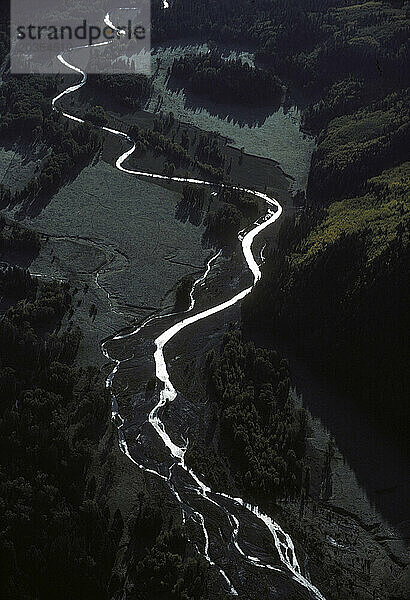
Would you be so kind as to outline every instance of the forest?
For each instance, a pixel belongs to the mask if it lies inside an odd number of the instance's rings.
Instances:
[[[38,253],[41,244],[39,234],[32,230],[15,225],[6,221],[5,217],[0,214],[0,258],[9,250],[24,252],[34,257]],[[0,185],[0,200],[2,197],[2,189]]]
[[[161,11],[161,0],[156,0],[152,5],[153,25],[153,42],[193,37],[205,41],[211,40],[216,43],[236,43],[243,47],[247,45],[256,50],[257,59],[272,68],[274,73],[283,80],[296,86],[321,92],[324,88],[352,75],[356,78],[362,77],[372,83],[372,89],[379,89],[380,96],[406,84],[408,77],[407,43],[409,31],[408,8],[405,2],[393,0],[389,2],[367,2],[363,0],[295,0],[291,3],[286,0],[277,0],[273,2],[254,2],[250,0],[210,0],[200,3],[193,3],[189,0],[173,0],[172,11]]]
[[[95,92],[97,96],[102,93],[108,95],[118,103],[119,102],[129,109],[134,110],[142,108],[149,96],[151,91],[151,83],[147,76],[140,74],[130,75],[132,74],[123,74],[119,75],[111,74],[89,74],[87,80],[87,86],[90,86]]]
[[[193,92],[205,95],[215,101],[222,103],[235,103],[249,105],[270,105],[281,100],[282,92],[282,87],[279,80],[270,70],[250,67],[247,63],[243,63],[240,59],[224,60],[216,50],[206,54],[188,54],[174,60],[170,73],[171,77],[178,81],[182,81]]]
[[[290,375],[287,361],[281,358],[276,351],[255,347],[253,343],[244,343],[240,330],[233,330],[225,333],[220,351],[211,350],[206,357],[204,369],[210,399],[217,404],[221,430],[221,453],[229,457],[230,468],[237,486],[252,498],[268,498],[272,501],[282,497],[294,496],[300,492],[303,480],[303,459],[305,452],[305,440],[307,432],[306,415],[303,409],[296,409],[290,397]]]
[[[170,76],[218,101],[248,104],[279,100],[283,85],[309,99],[303,113],[303,128],[317,137],[304,205],[282,223],[278,235],[264,253],[263,277],[243,304],[241,330],[230,329],[220,346],[207,355],[204,366],[207,396],[215,409],[221,433],[218,448],[188,451],[187,460],[207,474],[207,481],[217,485],[221,455],[226,456],[234,483],[249,499],[278,500],[309,494],[306,464],[307,415],[291,402],[289,364],[277,351],[258,347],[246,340],[261,334],[273,348],[284,345],[324,379],[352,396],[365,419],[373,419],[397,441],[406,441],[409,410],[406,395],[408,388],[409,225],[410,167],[405,155],[408,145],[408,62],[409,6],[402,1],[322,0],[206,0],[172,0],[172,10],[162,10],[162,0],[153,0],[153,41],[191,39],[246,46],[255,51],[256,70],[235,61],[224,61],[212,53],[205,58],[189,56],[176,62]],[[0,220],[0,457],[0,559],[1,563],[0,598],[106,600],[123,592],[124,581],[128,582],[127,600],[175,599],[200,600],[211,597],[207,586],[210,569],[172,517],[168,498],[135,490],[130,520],[107,506],[101,485],[110,485],[112,472],[121,472],[116,432],[110,423],[110,400],[100,371],[91,365],[79,367],[75,361],[83,333],[64,326],[77,295],[70,285],[41,281],[7,260],[10,251],[35,254],[42,243],[36,234]],[[86,109],[87,125],[68,124],[50,106],[63,80],[57,77],[5,75],[0,86],[0,139],[8,143],[25,141],[46,151],[39,170],[19,192],[0,186],[0,208],[44,202],[99,154],[102,138],[93,126],[108,122],[103,108]],[[224,156],[213,134],[201,134],[194,139],[175,126],[174,114],[157,115],[151,130],[132,125],[128,132],[136,142],[136,161],[144,151],[167,157],[163,172],[171,177],[177,169],[196,169],[209,181],[224,181]],[[218,246],[236,242],[238,230],[259,212],[255,199],[224,187],[205,221],[205,241]],[[99,76],[88,81],[98,95],[103,89],[131,111],[142,107],[151,90],[148,79]],[[195,187],[185,186],[180,200],[197,211],[203,209],[204,197]],[[176,288],[176,310],[185,310],[192,280],[186,277]],[[0,26],[0,58],[3,63],[9,50],[3,10]],[[125,574],[117,571],[119,550],[124,553]],[[97,448],[108,429],[109,434],[102,455]],[[104,467],[109,473],[108,482],[98,479]]]
[[[2,571],[0,594],[3,599],[50,597],[71,598],[104,598],[107,574],[106,567],[113,559],[116,532],[110,532],[108,518],[93,500],[87,488],[87,470],[99,439],[107,425],[109,401],[96,368],[79,369],[73,364],[81,337],[80,331],[56,333],[62,318],[70,306],[71,294],[68,287],[53,283],[36,283],[27,272],[14,268],[11,272],[27,283],[24,298],[7,310],[0,322],[0,426],[1,433],[0,506],[2,529],[0,536],[0,548]],[[9,291],[2,287],[2,294]]]
[[[409,381],[405,363],[409,348],[404,331],[408,330],[408,283],[405,275],[409,269],[409,166],[405,161],[409,144],[408,43],[409,17],[404,2],[366,3],[331,8],[316,21],[327,26],[326,32],[310,51],[306,48],[303,55],[274,58],[277,71],[292,84],[296,76],[304,87],[316,88],[320,97],[305,108],[303,115],[303,127],[317,136],[317,147],[313,154],[306,193],[304,210],[292,219],[283,222],[277,243],[273,244],[263,269],[263,279],[243,305],[244,330],[270,330],[273,342],[284,344],[332,385],[353,396],[361,410],[396,437],[395,432],[405,439],[403,414],[409,415],[404,398]]]
[[[409,298],[408,274],[410,266],[409,231],[410,163],[405,163],[366,181],[364,196],[340,200],[326,208],[313,208],[283,223],[277,247],[272,247],[263,268],[263,276],[253,293],[243,304],[243,320],[246,331],[269,330],[273,340],[285,342],[323,377],[354,397],[362,411],[397,438],[405,439],[409,412],[406,394],[409,383],[407,363],[408,352]]]
[[[203,238],[206,242],[216,246],[237,244],[238,239],[238,232],[244,227],[248,226],[250,222],[258,216],[258,204],[254,196],[240,190],[227,187],[221,187],[218,194],[219,205],[208,211],[204,219],[204,223],[206,227]]]
[[[173,598],[177,600],[202,600],[210,595],[207,590],[210,567],[198,554],[182,529],[173,520],[166,506],[169,499],[137,492],[129,518],[125,522],[120,510],[109,509],[105,488],[112,480],[112,472],[118,459],[117,438],[110,421],[111,400],[99,370],[91,365],[80,367],[75,364],[82,333],[78,328],[69,329],[63,324],[79,292],[68,283],[61,284],[36,279],[25,269],[13,265],[0,268],[0,297],[11,299],[11,305],[1,316],[0,327],[0,518],[2,525],[0,536],[0,597],[5,600],[49,598],[88,600],[107,600],[123,590],[124,580],[114,565],[123,533],[127,541],[125,579],[130,599]],[[8,225],[1,220],[1,239],[8,239],[13,228],[18,248],[18,240],[30,240],[29,246],[36,245],[39,241],[17,225]],[[103,435],[109,431],[102,454],[98,447]],[[8,248],[12,242],[1,245]]]
[[[217,182],[222,180],[224,174],[223,170],[225,159],[213,134],[207,133],[199,135],[191,141],[185,130],[180,131],[180,126],[176,126],[173,112],[166,114],[160,114],[154,119],[152,128],[142,128],[137,125],[132,125],[129,129],[129,135],[136,144],[136,154],[141,155],[150,150],[155,157],[166,156],[163,173],[171,178],[178,168],[189,169],[195,169],[207,179]]]
[[[334,0],[283,1],[254,3],[249,0],[209,2],[195,6],[184,0],[174,0],[172,14],[164,16],[154,3],[155,34],[161,40],[192,35],[203,40],[211,39],[215,44],[229,42],[249,45],[256,53],[256,63],[269,68],[287,86],[289,95],[295,90],[313,98],[303,111],[303,128],[317,137],[317,147],[313,155],[303,214],[282,226],[278,244],[272,244],[271,254],[264,266],[264,276],[253,294],[244,302],[243,315],[245,330],[249,333],[255,325],[272,332],[272,343],[281,338],[287,343],[297,340],[296,349],[307,362],[346,391],[355,394],[363,408],[372,408],[378,423],[404,430],[402,415],[406,385],[404,357],[408,355],[408,343],[402,333],[407,330],[408,285],[404,274],[408,272],[408,167],[404,162],[409,144],[408,43],[410,23],[406,2],[365,2]],[[225,214],[207,216],[217,232]],[[224,226],[229,238],[234,215],[228,215],[228,225]],[[386,401],[391,406],[392,395],[396,400],[386,419]]]
[[[328,205],[332,201],[363,193],[366,189],[368,179],[384,170],[399,164],[403,159],[410,144],[409,105],[409,91],[405,90],[391,94],[379,101],[350,114],[344,114],[331,120],[318,136],[318,145],[313,155],[307,190],[307,196],[311,203]]]
[[[19,76],[9,76],[6,81],[0,87],[0,112],[1,116],[0,127],[0,136],[15,140],[22,135],[30,141],[41,138],[45,135],[46,129],[45,124],[52,112],[51,99],[57,94],[57,81],[55,77],[43,77],[35,75],[23,75]]]
[[[131,600],[152,600],[153,598],[183,600],[203,600],[210,596],[206,586],[210,568],[208,563],[193,550],[192,544],[188,542],[185,532],[181,527],[168,522],[169,518],[164,513],[159,500],[145,498],[141,509],[131,516],[128,527],[131,542],[128,548],[126,578],[128,585],[134,590],[126,596]],[[115,591],[116,581],[114,577],[111,583],[111,591]],[[226,597],[221,590],[220,599]]]

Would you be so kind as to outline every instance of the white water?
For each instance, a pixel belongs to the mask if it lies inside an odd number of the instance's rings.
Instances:
[[[160,473],[137,462],[130,454],[123,430],[124,421],[118,411],[117,399],[112,392],[112,418],[117,425],[120,449],[135,465],[146,472],[154,475],[167,482],[172,492],[182,508],[183,522],[185,522],[185,511],[181,496],[170,479],[176,465],[183,469],[191,478],[199,495],[222,510],[227,516],[233,528],[232,541],[240,556],[255,566],[277,571],[284,570],[264,562],[257,557],[247,555],[241,548],[238,541],[240,524],[238,518],[221,503],[217,502],[211,495],[219,498],[245,510],[265,524],[271,535],[281,562],[295,580],[319,600],[325,600],[318,589],[306,578],[302,575],[292,540],[272,518],[262,512],[258,507],[246,503],[243,499],[212,491],[185,462],[187,443],[181,447],[170,438],[160,417],[161,408],[175,400],[177,392],[171,381],[164,356],[164,349],[167,343],[183,329],[201,320],[221,312],[238,303],[251,292],[255,284],[261,277],[261,272],[252,252],[252,245],[256,236],[281,216],[282,208],[276,200],[261,192],[235,186],[229,186],[253,195],[264,200],[267,205],[267,212],[264,218],[254,223],[254,227],[244,235],[242,231],[238,236],[241,242],[244,257],[253,277],[253,284],[225,302],[193,315],[187,316],[163,332],[155,341],[156,348],[154,356],[157,379],[163,384],[157,403],[148,415],[148,421],[164,444],[175,461],[169,470],[168,478]],[[209,186],[214,186],[214,183],[192,178],[168,177],[158,174],[127,169],[123,165],[135,149],[135,142],[124,132],[106,127],[100,127],[106,132],[126,139],[131,144],[131,148],[122,154],[116,161],[116,167],[123,172],[132,175]],[[225,572],[210,557],[209,539],[204,514],[194,511],[199,520],[204,538],[204,547],[203,554],[210,564],[218,569],[233,595],[239,595]],[[60,53],[58,60],[68,68],[81,75],[81,81],[60,93],[52,101],[52,106],[56,110],[56,102],[64,96],[80,89],[87,82],[87,75],[82,70],[66,61]],[[190,305],[185,313],[190,313],[195,305],[194,293],[197,286],[204,282],[214,263],[219,257],[220,252],[208,261],[204,274],[194,282],[190,295]],[[114,359],[108,354],[105,341],[101,347],[104,355],[116,365],[106,379],[106,387],[112,390],[113,380],[123,361]],[[110,339],[119,340],[133,336],[152,321],[176,315],[172,314],[150,317],[129,333],[117,335]],[[62,111],[63,116],[78,123],[84,123],[82,119]],[[107,13],[104,22],[118,31]],[[164,0],[164,8],[168,8],[168,3]],[[111,42],[103,42],[97,45],[104,45]]]

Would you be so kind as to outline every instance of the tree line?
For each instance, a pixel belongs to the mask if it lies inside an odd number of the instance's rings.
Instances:
[[[275,103],[280,100],[282,93],[282,87],[277,77],[269,70],[252,67],[238,59],[225,60],[214,50],[206,54],[188,54],[174,60],[171,70],[171,76],[177,80],[183,82],[184,86],[196,93],[205,95],[218,102],[225,103],[235,103],[251,105],[266,105]]]
[[[354,0],[298,0],[290,3],[285,0],[278,0],[273,3],[256,3],[251,0],[210,0],[206,3],[193,5],[187,0],[174,0],[172,11],[163,11],[159,0],[152,5],[153,35],[154,42],[194,37],[199,40],[238,44],[242,47],[249,46],[256,50],[256,60],[272,68],[276,75],[299,88],[303,87],[320,91],[336,82],[352,75],[393,89],[405,86],[408,79],[408,41],[409,25],[406,5],[402,2],[358,2]]]
[[[197,169],[203,177],[215,181],[221,181],[223,177],[224,156],[221,152],[217,143],[213,141],[214,137],[211,133],[200,136],[198,140],[193,140],[191,144],[185,130],[173,129],[174,125],[173,115],[170,113],[166,115],[160,116],[154,120],[153,129],[147,128],[142,128],[137,125],[132,125],[129,129],[129,135],[135,141],[137,154],[144,154],[150,150],[156,156],[166,155],[167,161],[164,165],[164,174],[172,178],[177,168],[192,169]]]
[[[89,74],[87,78],[87,86],[90,86],[97,94],[101,92],[105,95],[107,95],[112,99],[133,110],[141,109],[151,93],[151,83],[149,78],[145,75],[136,73],[134,74],[124,74],[119,75],[117,74]]]
[[[39,252],[41,244],[39,234],[33,230],[16,225],[7,223],[6,219],[0,214],[0,258],[8,250],[19,251],[35,255]],[[0,184],[0,204],[4,193],[4,189]]]

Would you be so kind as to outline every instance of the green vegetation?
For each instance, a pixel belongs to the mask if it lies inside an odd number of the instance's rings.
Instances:
[[[242,218],[242,214],[235,206],[228,204],[223,204],[223,205],[207,213],[204,222],[206,229],[204,236],[206,240],[216,245],[225,244],[232,244],[236,242],[238,233],[241,227]]]
[[[183,186],[182,195],[182,201],[192,207],[198,210],[202,210],[205,199],[205,190],[203,186],[187,184]]]
[[[93,124],[97,126],[102,126],[106,125],[107,121],[107,116],[102,106],[96,105],[87,110],[84,115],[84,120]]]
[[[80,369],[73,366],[81,336],[78,330],[58,335],[54,332],[71,303],[68,288],[55,284],[36,284],[25,271],[24,280],[28,285],[24,299],[7,311],[0,323],[0,428],[1,432],[0,503],[2,530],[0,537],[0,550],[3,573],[0,583],[0,596],[5,599],[20,598],[77,597],[106,598],[107,580],[115,546],[118,541],[116,531],[110,531],[109,517],[94,500],[87,488],[87,473],[100,438],[108,423],[109,399],[97,369]],[[23,272],[13,269],[15,275]]]
[[[218,200],[223,203],[211,210],[207,214],[204,220],[206,226],[206,230],[204,234],[204,239],[213,244],[234,244],[238,238],[238,233],[241,228],[249,224],[249,220],[257,217],[258,213],[258,203],[254,197],[244,192],[227,187],[222,187],[219,193]]]
[[[208,134],[200,134],[195,152],[195,156],[201,164],[209,164],[215,168],[219,168],[223,166],[224,162],[224,158],[222,153],[219,148],[218,141],[216,137]]]
[[[172,13],[166,14],[154,2],[153,13],[157,39],[192,37],[220,42],[249,43],[256,51],[256,64],[269,68],[291,88],[315,94],[316,100],[303,111],[304,128],[318,136],[318,146],[313,156],[303,214],[294,220],[285,222],[264,267],[264,275],[254,294],[246,299],[243,308],[244,324],[248,332],[256,326],[287,342],[294,342],[297,350],[326,377],[357,397],[359,404],[372,410],[379,422],[391,426],[398,423],[402,430],[406,378],[405,371],[408,287],[405,274],[408,270],[408,165],[403,164],[409,143],[408,44],[410,22],[407,3],[346,0],[297,0],[291,3],[281,0],[271,3],[248,0],[213,0],[190,7],[187,0],[174,1]],[[238,214],[224,206],[206,218],[217,239],[224,233],[233,240],[233,229],[240,221]],[[220,63],[213,54],[195,59],[200,72],[195,88],[201,88],[201,79],[212,82],[211,60]],[[194,77],[192,57],[175,62],[175,72]]]
[[[192,37],[220,42],[249,43],[256,47],[259,59],[272,66],[279,77],[298,83],[298,87],[322,88],[348,76],[365,77],[380,85],[381,73],[383,77],[382,86],[392,89],[405,83],[407,75],[406,52],[409,25],[405,2],[366,2],[354,0],[296,0],[291,3],[281,0],[271,3],[248,0],[214,0],[193,6],[186,0],[180,0],[173,3],[173,11],[160,11],[160,2],[153,3],[154,41]]]
[[[351,115],[341,116],[331,121],[323,133],[319,136],[318,147],[313,156],[307,193],[313,203],[329,204],[333,200],[364,191],[367,179],[384,169],[400,163],[410,142],[410,132],[408,115],[409,103],[408,92],[400,94],[395,93],[378,102]]]
[[[167,162],[164,166],[164,175],[173,176],[177,168],[196,169],[205,178],[214,181],[222,181],[223,175],[224,157],[220,151],[214,135],[210,134],[201,135],[191,146],[186,131],[176,127],[172,113],[161,115],[153,121],[153,129],[147,128],[142,128],[137,125],[132,125],[129,130],[129,134],[136,144],[136,153],[141,155],[150,150],[155,157],[166,156]]]
[[[5,252],[12,250],[25,252],[34,255],[40,250],[40,238],[38,234],[32,230],[28,229],[12,224],[7,224],[5,218],[0,215],[0,258],[2,258]],[[2,190],[0,185],[0,200],[2,196]]]
[[[273,340],[291,342],[311,367],[353,395],[366,416],[373,415],[381,426],[405,437],[407,420],[408,356],[409,188],[409,164],[403,162],[408,140],[407,44],[409,28],[407,3],[343,0],[235,0],[174,0],[171,10],[163,11],[160,0],[153,1],[154,41],[185,37],[253,45],[258,67],[254,70],[237,61],[222,61],[215,52],[201,57],[188,56],[176,62],[171,73],[217,101],[259,104],[278,99],[281,89],[277,78],[318,98],[304,113],[304,127],[319,136],[307,190],[307,207],[293,219],[284,222],[277,241],[265,260],[262,279],[243,305],[243,328],[248,333],[258,327]],[[0,271],[0,297],[11,305],[0,322],[0,559],[5,573],[0,582],[0,596],[6,600],[47,598],[107,600],[125,590],[127,600],[173,597],[182,600],[207,598],[207,566],[160,503],[138,498],[131,521],[125,525],[119,510],[112,515],[97,493],[90,464],[104,461],[96,449],[109,423],[110,400],[96,368],[77,368],[75,361],[81,338],[79,330],[57,332],[72,303],[68,285],[42,284],[22,268],[4,265]],[[187,459],[214,484],[228,479],[227,470],[248,498],[276,499],[309,495],[309,472],[303,470],[307,417],[290,402],[288,364],[275,353],[244,342],[238,331],[229,331],[219,352],[208,353],[205,366],[209,397],[214,403],[221,438],[210,452],[198,441],[188,452]],[[87,125],[71,125],[50,108],[62,79],[54,77],[12,76],[4,74],[0,91],[0,136],[9,143],[21,138],[43,148],[45,157],[37,172],[21,191],[0,190],[1,206],[41,204],[92,160],[101,148],[100,136],[93,126],[105,124],[107,116],[101,106],[86,110]],[[135,161],[144,153],[167,158],[162,171],[171,176],[178,170],[194,170],[213,182],[222,182],[226,168],[221,141],[211,134],[191,136],[170,114],[157,117],[149,130],[131,126],[130,135],[136,142]],[[242,225],[257,214],[257,202],[246,195],[224,187],[205,220],[207,240],[220,244],[233,243]],[[91,76],[88,82],[97,95],[103,92],[132,110],[142,107],[152,88],[147,77]],[[39,239],[14,229],[0,222],[0,251],[36,252]],[[202,217],[204,194],[186,185],[181,200]],[[128,219],[130,210],[116,208],[115,218],[103,226],[122,235],[121,209]],[[188,278],[177,289],[176,308],[186,308]],[[0,28],[0,58],[8,53],[4,26]],[[125,555],[123,573],[111,575],[117,558]],[[97,185],[88,178],[92,201],[100,203]],[[134,179],[126,202],[142,189],[140,181]],[[96,305],[91,304],[88,316],[95,319]],[[227,464],[216,456],[216,450],[227,456]],[[144,220],[152,225],[151,210]],[[70,212],[77,199],[70,197]]]
[[[32,178],[22,190],[16,192],[11,200],[11,204],[21,204],[26,210],[32,203],[40,207],[49,200],[54,193],[66,183],[76,177],[84,167],[89,164],[101,147],[101,141],[98,134],[92,126],[78,125],[67,127],[58,113],[53,113],[46,122],[44,126],[47,128],[46,141],[51,146],[52,150],[42,163],[39,173]]]
[[[130,542],[128,549],[126,572],[126,579],[134,590],[126,596],[131,600],[149,600],[156,598],[165,600],[171,598],[178,600],[203,600],[208,597],[207,584],[207,578],[209,566],[205,559],[194,553],[192,546],[188,541],[182,528],[167,523],[158,503],[152,503],[152,499],[145,498],[138,512],[131,518],[128,526]],[[113,579],[111,583],[111,591],[115,591],[117,581]]]
[[[297,493],[302,483],[302,460],[305,450],[306,416],[303,410],[296,410],[289,395],[290,384],[288,364],[274,351],[257,348],[251,343],[244,343],[239,331],[231,331],[225,334],[219,356],[213,350],[207,355],[205,366],[210,398],[218,404],[222,433],[221,445],[229,460],[236,484],[252,496],[262,495],[273,499]]]
[[[175,307],[175,311],[178,312],[186,311],[189,307],[190,303],[190,293],[192,288],[193,280],[191,276],[187,276],[179,283],[176,290]]]
[[[0,301],[9,298],[13,301],[25,298],[31,300],[35,297],[37,286],[35,279],[31,278],[30,273],[26,270],[17,266],[7,266],[0,264]]]
[[[408,242],[410,214],[410,207],[407,201],[410,191],[410,163],[408,162],[367,181],[366,189],[367,193],[359,198],[352,198],[333,203],[324,213],[324,219],[306,238],[301,245],[299,251],[291,256],[291,263],[296,264],[308,263],[315,255],[325,251],[326,247],[336,243],[342,236],[359,235],[364,235],[366,239],[365,249],[367,264],[385,252],[388,247],[398,236],[402,238],[406,246]]]
[[[101,441],[110,423],[110,399],[99,370],[90,366],[81,368],[76,365],[76,355],[83,336],[78,328],[68,331],[62,328],[63,319],[71,314],[73,301],[68,284],[43,283],[19,267],[8,266],[0,268],[0,300],[6,298],[14,304],[4,313],[0,322],[0,513],[2,528],[0,535],[0,558],[2,566],[0,596],[6,600],[47,598],[107,600],[127,585],[127,598],[174,598],[182,600],[201,600],[210,596],[207,590],[210,569],[208,563],[200,557],[182,529],[174,524],[168,508],[164,511],[164,500],[140,494],[135,498],[130,518],[125,524],[121,511],[106,504],[106,485],[110,486],[117,456],[113,446],[117,444],[117,435],[107,435],[102,448]],[[0,239],[5,250],[38,247],[38,236],[15,225],[7,225],[2,218],[0,222]],[[122,539],[126,539],[124,568],[125,580],[115,566]],[[95,305],[90,305],[90,317],[95,313]]]
[[[258,214],[258,204],[255,196],[239,190],[228,187],[223,187],[219,195],[220,200],[225,202],[231,204],[240,210],[245,217],[256,218]]]
[[[23,261],[32,258],[38,254],[40,247],[40,238],[38,234],[33,231],[23,228],[13,224],[6,224],[4,217],[0,216],[0,303],[4,303],[3,308],[12,304],[18,300],[25,299],[33,302],[37,292],[37,283],[36,279],[32,278],[27,270],[9,262],[9,258],[18,255]]]
[[[10,76],[0,88],[0,112],[1,116],[0,127],[0,136],[9,139],[23,135],[30,140],[38,139],[47,132],[45,124],[52,112],[51,99],[57,92],[57,82],[55,77],[51,78],[31,75],[23,76]]]
[[[111,74],[89,74],[87,80],[87,86],[91,86],[91,88],[95,90],[96,94],[102,93],[107,94],[114,100],[133,110],[140,109],[148,98],[151,91],[151,83],[147,76],[140,74],[123,74],[119,75]]]
[[[251,67],[247,64],[243,64],[241,59],[223,60],[215,50],[207,54],[188,54],[174,61],[171,71],[171,76],[177,80],[183,82],[186,87],[196,93],[204,94],[216,102],[256,105],[272,104],[275,100],[280,101],[282,93],[282,87],[279,81],[270,71]]]
[[[325,376],[353,395],[361,406],[369,411],[381,426],[394,428],[395,434],[405,435],[408,407],[405,398],[408,385],[408,371],[406,357],[408,353],[408,306],[410,301],[407,274],[409,270],[409,220],[410,164],[406,163],[367,181],[365,196],[333,203],[326,211],[307,212],[292,222],[284,223],[278,248],[272,251],[263,268],[263,278],[243,307],[243,317],[246,328],[268,328],[274,339],[287,339],[305,359]]]

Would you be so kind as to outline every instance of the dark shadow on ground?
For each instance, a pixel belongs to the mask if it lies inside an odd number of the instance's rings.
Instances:
[[[280,107],[280,102],[273,102],[268,106],[256,107],[252,105],[226,104],[218,103],[212,101],[204,96],[196,94],[182,85],[180,82],[171,77],[167,83],[167,87],[170,91],[178,93],[182,90],[185,96],[185,107],[193,111],[200,109],[205,109],[212,115],[217,117],[223,120],[227,119],[242,127],[246,125],[250,127],[261,127],[269,116],[276,112]]]
[[[55,194],[56,194],[64,187],[74,182],[84,168],[94,165],[98,159],[98,154],[96,154],[87,166],[87,164],[80,166],[70,174],[68,172],[65,181],[56,189],[45,192],[33,199],[27,199],[23,200],[15,214],[15,220],[24,220],[26,217],[33,218],[37,217],[42,211],[52,200]],[[18,206],[17,204],[11,205],[10,208]]]
[[[292,383],[295,385],[297,393],[302,396],[303,404],[313,416],[317,417],[335,440],[338,447],[350,467],[351,467],[373,506],[382,514],[386,521],[395,527],[404,537],[409,535],[409,521],[408,496],[409,481],[407,475],[409,469],[406,442],[398,440],[395,431],[381,428],[375,421],[371,413],[360,408],[354,398],[343,393],[328,381],[315,375],[309,367],[307,357],[297,356],[291,346],[274,342],[274,347],[289,360]],[[272,347],[272,342],[266,334],[250,333],[250,337],[257,345]]]
[[[175,214],[176,219],[184,223],[188,221],[192,224],[196,226],[201,225],[202,221],[202,208],[200,204],[191,202],[187,200],[181,199],[179,203],[177,204]]]

